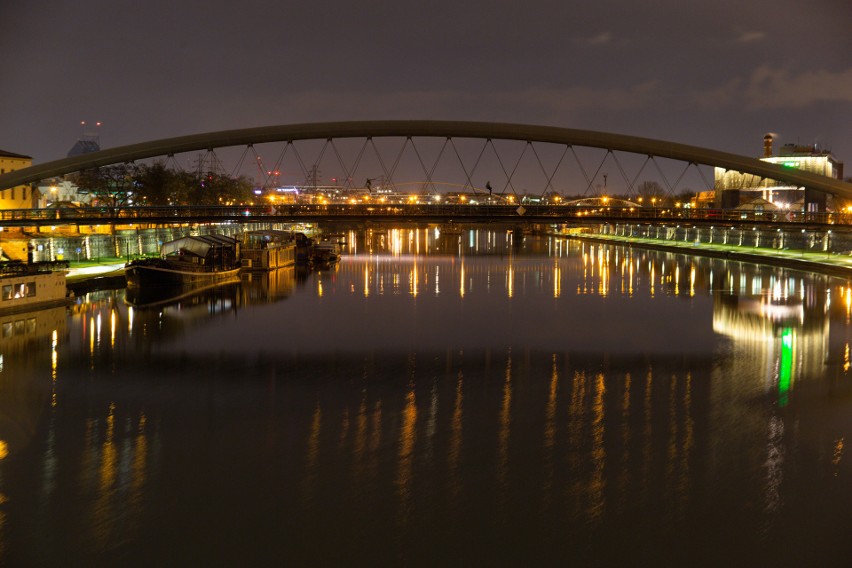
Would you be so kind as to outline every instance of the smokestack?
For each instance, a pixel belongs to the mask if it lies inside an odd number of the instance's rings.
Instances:
[[[771,133],[767,133],[764,137],[764,145],[763,143],[764,151],[764,157],[767,158],[772,156],[772,150],[773,136]]]

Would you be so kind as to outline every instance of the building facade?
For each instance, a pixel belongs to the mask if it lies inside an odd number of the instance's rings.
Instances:
[[[831,207],[829,196],[816,192],[806,192],[804,188],[750,174],[746,174],[717,167],[714,171],[716,199],[716,205],[725,208],[733,208],[752,200],[759,198],[774,204],[780,209],[818,211]],[[795,144],[787,144],[781,147],[778,155],[773,155],[773,136],[768,134],[764,138],[764,154],[761,161],[837,179],[843,179],[843,164],[828,150],[814,146],[802,146]]]
[[[29,185],[22,185],[0,191],[0,209],[4,210],[11,209],[30,209],[35,206],[37,199],[37,191],[33,190]],[[7,173],[32,166],[32,157],[22,155],[0,150],[0,174]]]

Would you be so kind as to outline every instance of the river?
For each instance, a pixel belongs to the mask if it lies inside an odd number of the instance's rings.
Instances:
[[[72,306],[0,318],[0,563],[29,565],[551,565],[847,565],[850,557],[852,404],[850,357],[852,287],[847,280],[772,267],[484,229],[446,235],[432,228],[350,231],[342,262],[325,270],[284,269],[181,298],[128,298],[124,290],[92,292]]]

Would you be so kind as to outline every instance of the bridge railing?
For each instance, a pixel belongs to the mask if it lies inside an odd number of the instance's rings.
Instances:
[[[599,207],[552,204],[546,205],[419,203],[374,203],[291,204],[236,206],[98,207],[0,210],[0,223],[23,225],[29,222],[40,225],[58,224],[144,223],[146,219],[159,223],[184,220],[234,220],[267,218],[276,219],[291,218],[334,219],[382,217],[421,218],[453,220],[499,218],[536,219],[563,222],[599,219],[604,220],[643,220],[658,222],[686,222],[693,221],[727,223],[757,222],[768,223],[799,223],[837,225],[852,225],[852,214],[831,212],[758,211],[651,207]]]

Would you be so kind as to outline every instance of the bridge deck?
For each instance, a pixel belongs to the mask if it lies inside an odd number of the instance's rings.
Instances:
[[[852,213],[755,212],[734,210],[614,207],[579,207],[559,205],[475,205],[426,204],[295,204],[275,206],[215,206],[141,207],[0,210],[0,227],[31,227],[70,225],[116,225],[129,224],[170,225],[182,223],[253,222],[409,222],[443,223],[452,222],[486,222],[568,224],[580,225],[598,223],[644,222],[657,224],[670,223],[690,223],[705,225],[732,225],[770,226],[780,228],[821,228],[852,229]]]

